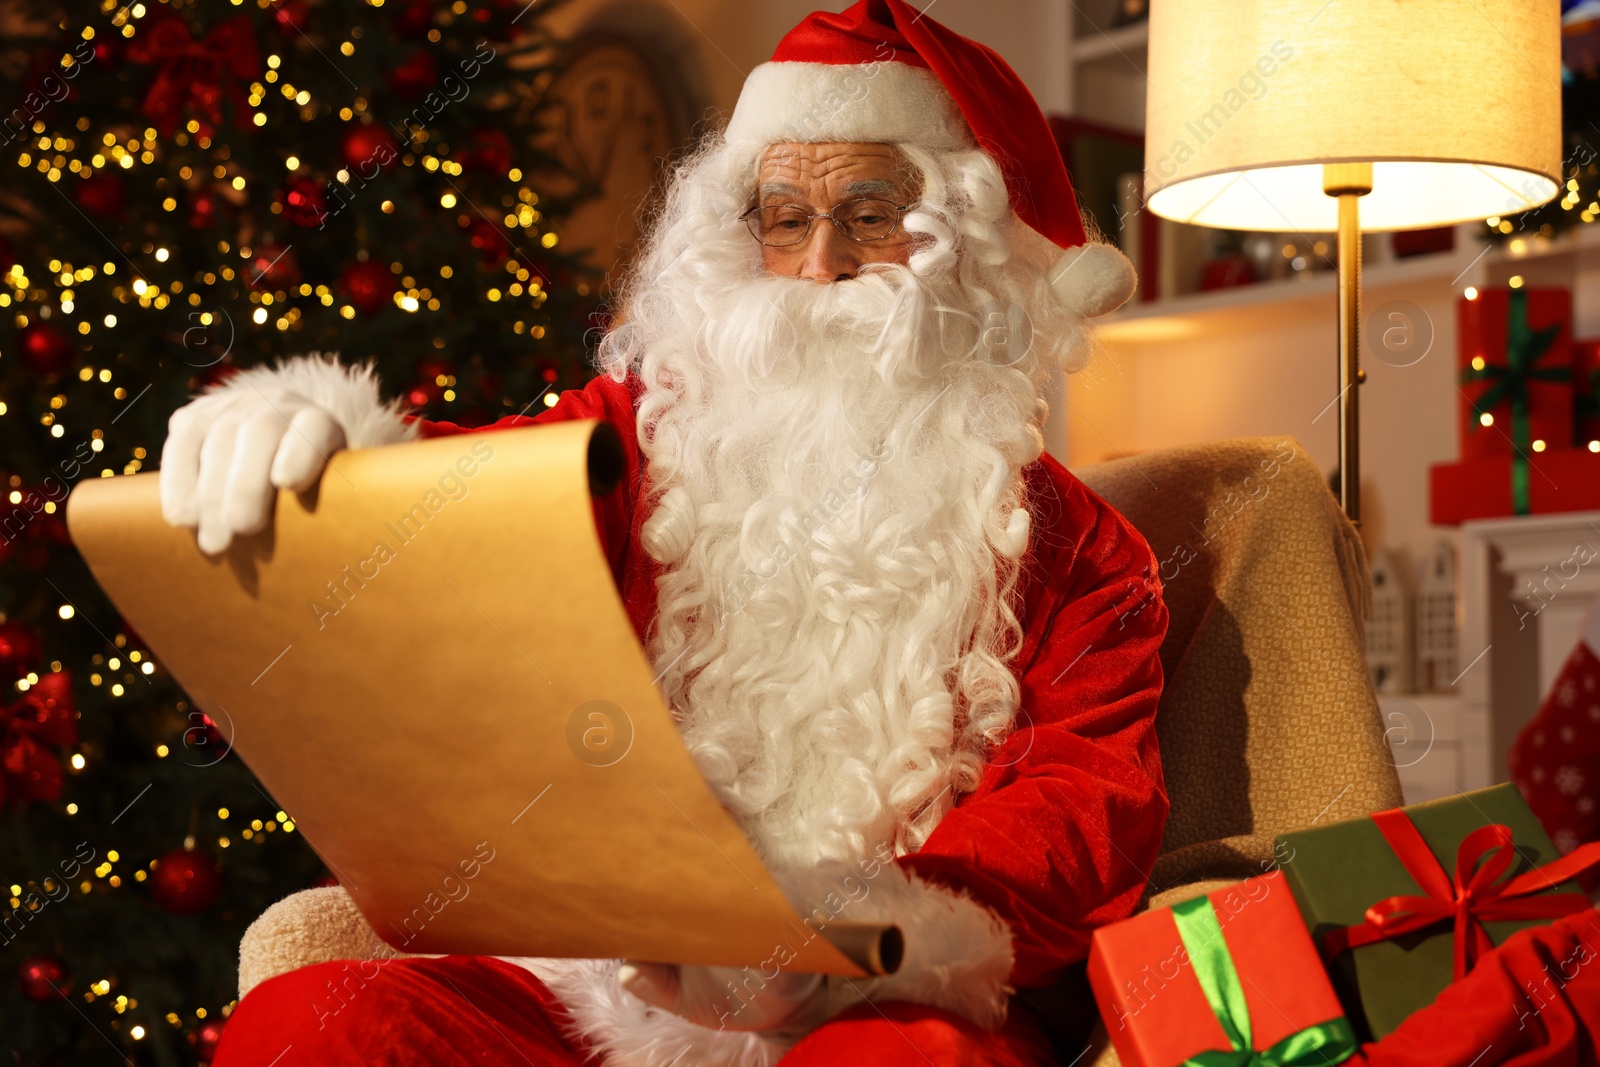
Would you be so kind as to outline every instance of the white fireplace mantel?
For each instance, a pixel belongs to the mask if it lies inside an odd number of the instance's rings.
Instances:
[[[1508,753],[1522,725],[1532,716],[1577,640],[1582,623],[1600,591],[1600,512],[1575,513],[1475,520],[1463,523],[1459,532],[1461,573],[1459,676],[1457,684],[1461,699],[1461,788],[1474,788],[1505,780]]]

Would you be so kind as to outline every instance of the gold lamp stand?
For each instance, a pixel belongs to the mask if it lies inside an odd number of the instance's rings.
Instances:
[[[1337,273],[1339,392],[1339,498],[1345,513],[1351,523],[1360,526],[1359,405],[1358,387],[1365,377],[1359,358],[1361,267],[1361,237],[1358,200],[1372,191],[1372,163],[1338,163],[1323,166],[1323,193],[1338,198]]]

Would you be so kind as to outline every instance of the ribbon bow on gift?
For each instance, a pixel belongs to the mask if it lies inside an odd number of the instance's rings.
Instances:
[[[0,780],[0,803],[10,796],[20,800],[53,800],[59,793],[62,778],[60,763],[48,747],[71,745],[77,741],[76,718],[69,677],[65,671],[45,675],[17,701],[8,707],[0,707],[0,766],[4,767]]]
[[[1189,960],[1209,1004],[1231,1047],[1203,1052],[1187,1059],[1183,1067],[1324,1067],[1341,1062],[1352,1055],[1358,1046],[1351,1026],[1342,1016],[1296,1031],[1266,1050],[1254,1050],[1252,1024],[1239,974],[1234,965],[1213,906],[1205,895],[1178,903],[1170,909]]]
[[[1536,367],[1540,358],[1550,351],[1562,328],[1560,322],[1537,330],[1528,325],[1526,289],[1512,289],[1509,295],[1506,364],[1464,368],[1462,372],[1462,384],[1488,380],[1489,384],[1471,405],[1474,418],[1472,429],[1477,430],[1482,417],[1504,402],[1509,404],[1512,424],[1512,496],[1514,514],[1528,514],[1531,506],[1529,487],[1529,456],[1531,445],[1529,384],[1534,380],[1571,381],[1571,367]]]
[[[235,123],[245,123],[250,101],[239,79],[253,78],[259,72],[259,57],[249,17],[241,14],[216,26],[199,41],[191,37],[183,18],[174,16],[163,19],[133,41],[127,56],[135,62],[160,65],[141,106],[159,132],[170,136],[185,103],[192,101],[214,124],[223,124],[221,101],[225,91],[233,97]]]
[[[1454,980],[1463,978],[1479,956],[1495,947],[1481,924],[1486,921],[1555,918],[1592,907],[1587,897],[1582,893],[1539,894],[1600,863],[1600,842],[1584,844],[1563,858],[1500,882],[1518,857],[1510,828],[1495,823],[1474,829],[1459,845],[1453,879],[1448,875],[1410,819],[1399,808],[1372,814],[1371,818],[1424,895],[1396,895],[1377,901],[1365,911],[1365,922],[1329,932],[1322,942],[1329,956],[1422,929],[1446,921],[1454,922]]]

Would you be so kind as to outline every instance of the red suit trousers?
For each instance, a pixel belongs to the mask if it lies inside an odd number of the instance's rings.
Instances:
[[[474,1064],[513,1067],[594,1064],[584,1043],[563,1037],[566,1011],[538,978],[522,968],[489,957],[450,956],[384,962],[337,961],[304,968],[265,981],[240,1002],[225,1029],[214,1067],[331,1067]],[[1348,1064],[1355,1067],[1592,1067],[1600,1034],[1600,912],[1590,910],[1520,933],[1478,961],[1472,972],[1381,1042],[1365,1045]],[[818,1067],[846,1063],[923,1067],[985,1064],[1003,1067],[1049,1067],[1073,1059],[1058,1056],[1029,1011],[1015,1005],[1003,1029],[988,1033],[949,1013],[910,1003],[859,1004],[805,1037],[783,1060],[784,1067]]]
[[[596,1064],[583,1042],[562,1036],[567,1014],[547,987],[526,969],[489,957],[456,955],[433,959],[409,958],[382,963],[337,961],[302,968],[264,981],[244,998],[228,1021],[213,1067],[453,1067],[466,1064],[511,1067],[576,1067]],[[827,1067],[847,1063],[913,1067],[1051,1067],[1057,1060],[1048,1038],[1025,1010],[1014,1010],[1004,1028],[990,1033],[951,1013],[908,1003],[863,1004],[839,1015],[801,1041],[782,1061],[785,1067]]]

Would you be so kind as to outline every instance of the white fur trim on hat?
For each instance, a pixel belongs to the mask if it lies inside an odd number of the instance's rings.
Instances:
[[[1095,316],[1107,313],[1121,307],[1134,293],[1137,281],[1136,273],[1131,263],[1121,251],[1109,244],[1092,241],[1064,251],[1050,270],[1049,277],[1052,290],[1063,303],[1085,316]]]
[[[789,61],[761,63],[747,76],[725,134],[728,141],[764,145],[780,142],[913,142],[938,151],[972,146],[975,142],[952,97],[931,71],[900,62],[886,61],[857,64],[828,64]]]

